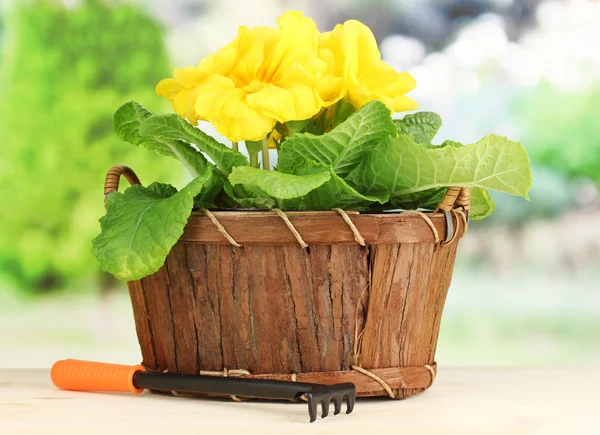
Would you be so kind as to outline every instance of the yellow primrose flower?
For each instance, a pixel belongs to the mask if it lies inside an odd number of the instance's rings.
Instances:
[[[157,94],[162,96],[171,101],[174,111],[194,125],[201,119],[197,114],[195,110],[195,105],[198,94],[200,90],[199,86],[205,83],[208,76],[213,73],[228,74],[232,70],[237,52],[234,46],[231,44],[204,58],[197,67],[191,66],[180,68],[175,68],[173,74],[174,78],[169,78],[161,80],[156,87]]]
[[[173,73],[174,77],[161,80],[156,88],[156,93],[171,101],[174,111],[182,117],[187,119],[191,124],[196,124],[199,119],[195,111],[195,103],[200,83],[201,85],[208,76],[196,67],[190,66],[182,68],[176,68]]]
[[[407,72],[398,73],[390,66],[381,60],[381,56],[374,35],[368,27],[356,20],[350,20],[341,25],[337,25],[333,31],[324,33],[320,37],[320,45],[319,56],[327,65],[327,70],[319,85],[319,91],[323,99],[331,104],[344,96],[357,108],[371,101],[376,100],[384,102],[388,108],[394,112],[413,110],[419,106],[412,99],[403,95],[415,88],[416,83],[413,77]]]
[[[240,27],[234,45],[237,51],[235,63],[229,74],[215,71],[207,78],[198,91],[195,107],[196,115],[212,123],[218,131],[232,141],[261,140],[272,131],[277,122],[284,123],[291,120],[300,120],[309,118],[321,109],[322,103],[317,87],[318,80],[325,71],[326,64],[317,57],[319,35],[315,23],[298,12],[288,12],[278,19],[279,29],[264,27],[248,28]]]

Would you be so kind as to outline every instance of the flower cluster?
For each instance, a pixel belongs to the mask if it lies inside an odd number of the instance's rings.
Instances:
[[[370,29],[362,23],[352,20],[335,27],[333,31],[320,34],[315,23],[298,12],[289,12],[278,18],[278,28],[262,27],[248,28],[240,26],[236,40],[205,58],[196,66],[175,69],[173,78],[164,79],[157,85],[156,92],[171,101],[175,112],[195,125],[199,120],[209,121],[218,132],[232,141],[258,141],[268,137],[278,123],[308,119],[341,100],[349,101],[357,109],[373,100],[381,101],[393,112],[417,109],[417,104],[405,94],[415,88],[415,82],[411,74],[397,72],[382,60],[376,41]]]

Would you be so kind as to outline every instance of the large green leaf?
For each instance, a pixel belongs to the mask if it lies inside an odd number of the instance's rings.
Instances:
[[[378,145],[381,141],[397,134],[397,130],[391,118],[389,109],[381,102],[374,101],[367,104],[330,132],[319,136],[308,133],[295,135],[287,139],[281,146],[279,157],[279,168],[285,173],[295,173],[294,168],[305,160],[317,162],[332,167],[335,173],[343,178],[351,172],[361,161],[364,153]]]
[[[121,139],[137,146],[141,145],[152,151],[165,155],[177,158],[194,178],[198,177],[208,167],[215,167],[209,163],[202,153],[188,143],[177,137],[165,139],[157,137],[142,135],[140,132],[141,125],[153,115],[141,105],[135,101],[131,101],[120,107],[115,114],[114,119],[114,128],[116,133]],[[219,180],[216,173],[215,178],[212,182],[215,186],[219,184]]]
[[[367,154],[362,164],[353,171],[348,178],[358,190],[366,194],[385,191],[389,192],[391,202],[398,203],[416,193],[447,186],[482,187],[528,198],[528,192],[532,182],[528,156],[521,144],[500,136],[490,135],[485,137],[477,143],[460,147],[451,146],[431,147],[416,143],[412,136],[402,135],[392,141],[385,142]]]
[[[303,198],[300,201],[286,204],[289,208],[297,209],[295,208],[310,210],[329,210],[336,207],[347,209],[363,209],[374,203],[385,204],[388,200],[389,196],[388,192],[384,192],[374,193],[370,195],[364,195],[352,187],[343,179],[334,172],[333,168],[322,164],[308,161],[305,161],[295,167],[295,174],[301,176],[311,174],[317,169],[327,169],[330,173],[330,179],[317,188],[311,191]]]
[[[310,171],[303,175],[297,175],[287,174],[276,171],[270,171],[254,168],[247,166],[234,167],[229,177],[229,181],[234,185],[242,184],[245,187],[252,186],[257,187],[267,194],[278,199],[291,199],[303,196],[327,182],[331,177],[330,172],[327,168],[321,167],[315,167]]]
[[[487,189],[481,188],[470,188],[471,202],[470,217],[476,220],[480,220],[485,218],[491,215],[495,210],[496,206]]]
[[[140,104],[134,101],[131,101],[121,106],[114,114],[114,131],[120,139],[137,146],[141,145],[150,150],[166,156],[176,157],[172,150],[162,141],[153,140],[152,138],[144,138],[139,134],[140,124],[153,115],[149,111]]]
[[[108,196],[106,205],[107,211],[106,215],[100,219],[101,233],[93,241],[92,250],[102,265],[103,270],[122,280],[136,280],[156,272],[164,263],[166,257],[183,232],[194,203],[194,197],[199,194],[210,177],[210,172],[206,171],[203,175],[195,179],[178,193],[169,185],[155,183],[146,188],[140,185],[131,186],[124,193],[114,192]]]
[[[418,112],[418,113],[407,115],[402,119],[394,121],[400,134],[405,134],[412,135],[417,143],[426,144],[430,144],[433,138],[441,126],[442,122],[441,117],[435,113],[431,112]]]
[[[140,125],[139,130],[141,136],[155,140],[168,142],[175,141],[183,141],[194,145],[211,159],[224,174],[229,175],[233,167],[240,166],[248,166],[248,159],[242,154],[220,143],[197,128],[194,127],[178,115],[174,114],[168,115],[154,115],[148,118]]]

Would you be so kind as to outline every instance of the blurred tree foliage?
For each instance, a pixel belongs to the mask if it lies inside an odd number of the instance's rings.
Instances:
[[[576,201],[577,189],[583,179],[589,179],[600,187],[600,124],[597,119],[600,112],[600,84],[580,91],[570,91],[558,89],[545,81],[532,90],[525,90],[516,96],[512,118],[519,128],[521,138],[528,151],[532,162],[534,183],[530,192],[531,202],[519,201],[508,195],[491,195],[497,201],[497,210],[488,221],[489,224],[498,223],[511,226],[519,226],[530,220],[537,219],[553,218],[561,214],[566,210],[577,206]]]
[[[99,230],[98,218],[103,214],[102,184],[106,172],[112,164],[123,163],[133,166],[142,179],[170,181],[180,172],[176,163],[123,143],[112,133],[112,114],[121,103],[134,98],[156,110],[160,100],[154,93],[154,85],[169,73],[168,60],[163,45],[163,31],[153,20],[133,5],[112,6],[100,0],[84,0],[70,10],[55,0],[21,0],[4,17],[5,30],[0,73],[2,88],[0,102],[0,278],[25,291],[41,291],[69,286],[86,277],[100,278],[99,266],[90,251],[90,242]]]
[[[588,178],[600,186],[600,123],[598,119],[600,112],[600,83],[578,91],[570,91],[560,90],[545,82],[517,99],[517,114],[515,118],[522,134],[522,139],[534,163],[551,168],[569,178]]]

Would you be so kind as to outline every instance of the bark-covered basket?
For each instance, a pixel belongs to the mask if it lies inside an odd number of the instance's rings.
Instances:
[[[359,396],[388,396],[392,398],[406,398],[432,386],[436,373],[435,353],[442,311],[451,279],[458,241],[464,234],[468,223],[469,193],[468,188],[450,187],[435,213],[408,211],[400,213],[366,214],[339,210],[320,212],[286,212],[200,211],[192,214],[180,239],[168,256],[164,266],[153,275],[128,283],[144,366],[149,370],[174,373],[250,377],[320,383],[353,382]],[[112,168],[106,179],[105,194],[117,189],[120,176],[124,174],[131,184],[140,182],[130,169],[120,165]]]

